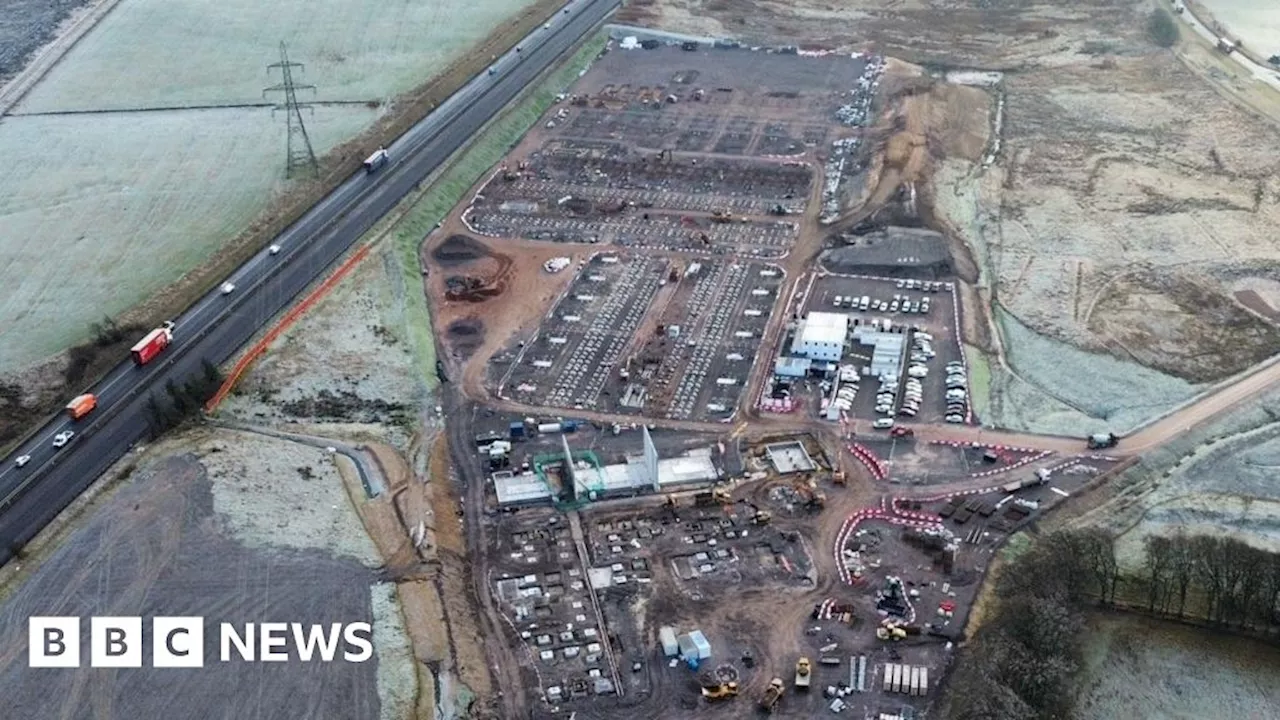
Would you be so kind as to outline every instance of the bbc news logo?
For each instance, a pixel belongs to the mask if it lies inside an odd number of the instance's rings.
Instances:
[[[253,662],[332,662],[338,657],[349,663],[363,663],[373,656],[371,624],[365,622],[306,625],[299,623],[248,623],[241,627],[225,622],[218,625],[219,661],[225,663],[236,661]],[[199,668],[205,665],[205,620],[201,617],[153,617],[150,628],[151,666],[158,668]],[[142,617],[91,617],[89,625],[90,667],[115,668],[138,668],[143,666],[145,640]],[[81,617],[34,617],[29,617],[29,666],[35,668],[75,668],[81,666]]]

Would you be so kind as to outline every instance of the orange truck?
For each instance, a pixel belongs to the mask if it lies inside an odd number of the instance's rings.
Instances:
[[[72,400],[66,407],[67,412],[72,420],[79,420],[92,411],[97,406],[97,399],[95,395],[87,393],[78,396]]]

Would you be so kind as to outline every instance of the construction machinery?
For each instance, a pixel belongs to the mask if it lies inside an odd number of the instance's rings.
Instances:
[[[833,485],[842,486],[846,485],[846,477],[844,472],[840,470],[837,470],[832,472],[831,480]]]
[[[730,492],[726,489],[720,488],[716,488],[709,491],[696,493],[694,496],[694,505],[700,507],[727,504],[731,502],[731,497]]]
[[[811,477],[804,480],[796,481],[793,485],[793,489],[796,493],[803,507],[808,510],[820,511],[825,508],[826,499],[825,494],[817,490],[815,480]]]
[[[785,687],[781,678],[774,678],[769,684],[759,703],[761,708],[767,712],[773,712],[776,708],[778,702],[784,693]]]
[[[906,638],[907,634],[905,630],[895,625],[884,625],[877,628],[876,633],[877,638],[883,641],[898,641]]]
[[[921,628],[916,625],[911,625],[891,619],[886,619],[876,631],[877,638],[883,641],[897,641],[902,640],[909,636],[916,636],[921,634]]]
[[[738,696],[739,692],[737,681],[731,681],[709,686],[704,686],[701,688],[702,696],[709,701],[715,701],[734,698]]]
[[[798,689],[807,689],[810,685],[812,677],[811,672],[811,664],[809,658],[805,657],[801,657],[796,663],[794,685]]]
[[[771,519],[771,513],[762,509],[753,502],[744,499],[739,501],[749,506],[753,512],[750,522],[756,525],[765,525],[770,523]]]

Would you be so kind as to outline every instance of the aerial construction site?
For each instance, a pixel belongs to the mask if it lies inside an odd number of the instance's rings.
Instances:
[[[1268,474],[1280,455],[1280,267],[1268,234],[1280,206],[1280,75],[1252,37],[1245,46],[1199,3],[1088,1],[1068,14],[1049,2],[996,12],[982,2],[813,4],[636,0],[535,76],[510,107],[421,182],[403,181],[395,144],[378,145],[359,178],[414,187],[290,313],[257,321],[260,334],[231,366],[199,417],[116,464],[97,499],[25,553],[50,548],[13,597],[29,606],[84,595],[93,577],[60,586],[59,575],[110,562],[111,533],[133,528],[166,564],[199,546],[200,570],[171,571],[208,589],[200,604],[241,608],[235,562],[290,578],[282,591],[263,581],[248,593],[300,612],[321,612],[320,596],[379,628],[377,670],[296,674],[261,694],[332,684],[313,711],[354,717],[607,719],[622,718],[1033,718],[1050,706],[1077,718],[1156,717],[1190,701],[1197,713],[1274,708],[1280,655],[1250,638],[1273,637],[1280,610],[1280,498]],[[580,1],[520,17],[532,30],[473,74],[499,84]],[[136,342],[132,361],[156,369],[182,352],[184,324],[167,322]],[[103,416],[109,403],[81,393],[65,407],[70,422]],[[137,592],[151,583],[141,560],[110,579]]]

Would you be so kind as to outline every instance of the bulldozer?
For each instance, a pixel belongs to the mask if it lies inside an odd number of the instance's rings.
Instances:
[[[784,693],[785,687],[781,678],[774,678],[770,683],[760,701],[760,706],[762,710],[770,713],[774,711],[778,702]]]
[[[715,701],[734,698],[739,695],[738,684],[736,680],[709,686],[704,686],[701,688],[702,696],[709,701]]]

